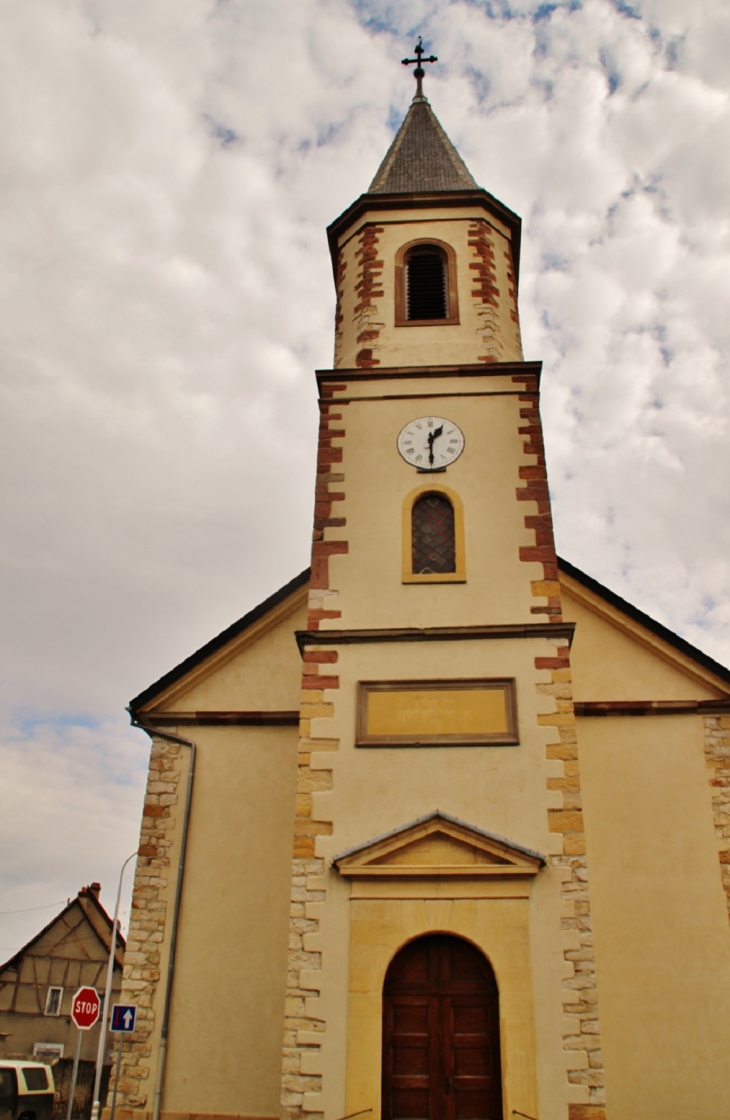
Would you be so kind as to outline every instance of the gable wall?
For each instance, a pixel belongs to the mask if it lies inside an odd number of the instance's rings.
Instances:
[[[291,840],[296,778],[297,726],[174,726],[174,713],[255,712],[299,710],[301,662],[293,631],[306,625],[306,589],[301,590],[197,667],[187,677],[146,705],[149,716],[160,710],[170,713],[169,730],[196,742],[197,751],[163,1098],[163,1116],[172,1112],[273,1116],[278,1112],[289,908]],[[151,1115],[155,1082],[186,785],[190,762],[189,748],[155,738],[146,797],[124,982],[125,998],[142,1006],[137,1046],[122,1061],[121,1103]]]
[[[293,597],[292,610],[274,627],[261,633],[255,642],[248,644],[245,635],[231,643],[236,652],[227,661],[222,655],[212,671],[203,667],[194,676],[195,683],[186,689],[183,682],[172,693],[173,698],[168,704],[160,697],[154,705],[171,711],[224,710],[292,710],[298,708],[301,682],[301,663],[293,632],[306,627],[306,604],[298,605],[298,601],[306,597],[305,593]]]
[[[577,623],[571,654],[575,701],[666,700],[711,699],[721,694],[721,690],[712,686],[665,658],[613,624],[572,595],[561,579],[564,619]],[[654,640],[656,647],[663,647],[663,643],[646,633],[646,641]],[[642,627],[634,626],[639,633]]]
[[[631,1120],[640,1115],[670,1120],[721,1115],[730,1065],[730,933],[719,851],[728,845],[712,812],[717,769],[710,769],[702,715],[661,714],[637,716],[578,717],[581,788],[591,880],[591,896],[602,1035],[610,1120]],[[571,655],[576,702],[713,700],[728,693],[723,683],[620,612],[562,578],[564,616],[577,624]]]

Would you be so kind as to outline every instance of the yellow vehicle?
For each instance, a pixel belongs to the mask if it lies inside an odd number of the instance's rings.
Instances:
[[[52,1071],[49,1066],[39,1062],[12,1060],[0,1060],[0,1120],[50,1120],[54,1102],[55,1090]]]

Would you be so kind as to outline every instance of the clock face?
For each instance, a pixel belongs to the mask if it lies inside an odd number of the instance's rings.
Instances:
[[[464,448],[465,442],[464,435],[456,424],[442,417],[430,416],[415,419],[406,425],[399,434],[397,444],[399,452],[405,461],[413,465],[420,471],[439,471],[444,470],[459,457]]]

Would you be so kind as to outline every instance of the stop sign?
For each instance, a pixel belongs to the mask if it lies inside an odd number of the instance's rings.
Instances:
[[[99,1017],[100,1009],[100,998],[94,987],[83,987],[78,990],[73,998],[71,1010],[71,1018],[79,1030],[87,1030],[94,1026]]]

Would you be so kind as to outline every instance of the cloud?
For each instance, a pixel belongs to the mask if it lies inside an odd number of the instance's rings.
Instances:
[[[120,719],[92,722],[68,717],[45,724],[22,718],[2,726],[3,783],[0,792],[0,850],[4,851],[2,903],[0,918],[0,961],[8,958],[61,909],[65,899],[74,897],[80,888],[96,880],[103,884],[102,903],[113,914],[121,864],[136,847],[149,751],[144,740]],[[120,914],[126,928],[128,916],[132,877],[129,871]],[[47,910],[25,909],[50,904]]]
[[[719,658],[730,659],[728,500],[728,289],[730,258],[727,46],[730,14],[720,0],[564,3],[401,0],[162,1],[32,0],[0,14],[3,60],[0,111],[6,172],[0,185],[2,413],[4,645],[2,676],[11,797],[35,821],[33,842],[13,866],[9,888],[30,906],[77,890],[84,878],[114,879],[114,868],[135,845],[143,737],[119,722],[128,699],[307,564],[317,420],[313,368],[331,364],[334,294],[324,229],[368,185],[411,98],[413,81],[399,64],[420,34],[440,60],[427,79],[432,105],[478,181],[524,217],[521,312],[526,357],[544,359],[543,409],[560,550],[564,555]],[[87,820],[97,868],[83,862],[77,830]],[[38,773],[56,776],[38,801],[32,795]],[[102,815],[73,791],[99,792]],[[116,833],[101,822],[114,811],[124,823]],[[14,815],[8,843],[22,830],[22,818]]]

